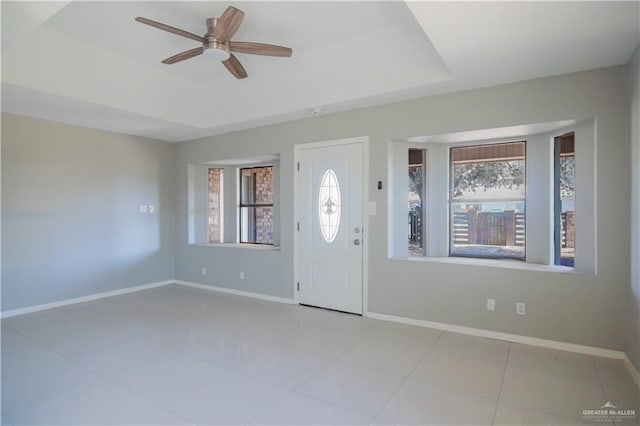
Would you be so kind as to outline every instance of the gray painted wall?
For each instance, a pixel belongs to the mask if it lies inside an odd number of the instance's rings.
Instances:
[[[77,127],[2,113],[2,311],[172,279],[174,275],[175,197],[174,145],[136,137]],[[156,214],[139,214],[140,204],[156,206]]]
[[[629,286],[628,327],[625,351],[640,372],[640,44],[629,63],[629,84],[630,118],[631,160],[632,167],[631,174],[631,239],[631,285]]]
[[[377,202],[377,215],[369,219],[369,307],[372,311],[627,351],[635,363],[639,365],[640,243],[640,156],[638,121],[638,52],[631,67],[617,67],[462,92],[330,115],[182,143],[176,146],[156,141],[2,114],[2,311],[175,278],[288,298],[293,296],[293,148],[295,144],[365,135],[371,137],[369,187],[371,201]],[[596,124],[596,187],[597,213],[597,274],[538,271],[391,259],[387,257],[388,189],[378,191],[375,183],[388,177],[388,141],[418,136],[571,119],[594,119]],[[188,164],[276,153],[280,155],[281,250],[267,250],[188,245]],[[527,302],[527,316],[515,317],[515,301]],[[497,298],[497,312],[489,313],[483,308],[487,297]],[[139,204],[155,204],[156,215],[139,214]],[[633,87],[630,125],[627,80]],[[628,210],[631,174],[633,221]],[[239,270],[246,272],[246,280],[239,280]],[[200,274],[203,265],[208,271],[207,277]],[[626,248],[633,247],[633,262]],[[633,149],[628,145],[630,126]]]
[[[176,278],[184,280],[290,298],[293,294],[293,146],[297,144],[366,135],[370,137],[370,172],[368,182],[371,201],[377,202],[377,215],[369,219],[369,307],[371,311],[621,350],[625,347],[625,307],[630,279],[629,232],[629,175],[628,110],[626,91],[627,67],[615,67],[421,99],[319,117],[196,140],[179,144],[176,157],[177,189]],[[582,189],[597,192],[597,275],[586,273],[565,273],[389,259],[387,255],[388,197],[386,189],[380,191],[375,187],[378,180],[386,181],[388,174],[387,142],[417,136],[570,119],[596,119],[596,188]],[[188,164],[279,152],[281,161],[281,251],[266,251],[187,245]],[[515,301],[527,302],[527,316],[515,317]],[[497,311],[488,313],[484,306],[488,297],[497,298]],[[246,280],[239,280],[239,269],[246,271]],[[204,265],[209,274],[203,277],[200,272]]]

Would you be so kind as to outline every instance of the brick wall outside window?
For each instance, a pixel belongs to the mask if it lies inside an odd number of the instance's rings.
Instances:
[[[223,169],[217,168],[209,168],[208,173],[208,191],[209,195],[208,204],[208,243],[221,243],[221,230],[222,222],[221,207],[222,203],[221,197],[222,193],[221,188],[222,183]]]

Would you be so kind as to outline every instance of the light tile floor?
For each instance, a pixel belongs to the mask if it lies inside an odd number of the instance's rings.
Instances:
[[[312,308],[268,302],[177,286],[169,286],[2,320],[2,424],[293,424],[476,424],[521,425],[603,424],[583,417],[582,410],[599,408],[607,401],[640,414],[639,393],[621,361],[600,358],[386,322]]]

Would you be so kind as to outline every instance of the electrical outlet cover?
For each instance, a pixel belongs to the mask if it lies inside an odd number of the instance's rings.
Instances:
[[[487,299],[487,305],[486,309],[489,311],[495,311],[495,299]]]

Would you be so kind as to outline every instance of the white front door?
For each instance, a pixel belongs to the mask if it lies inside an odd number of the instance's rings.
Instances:
[[[299,150],[298,202],[299,220],[298,259],[299,303],[359,314],[363,312],[363,142],[305,149]]]

